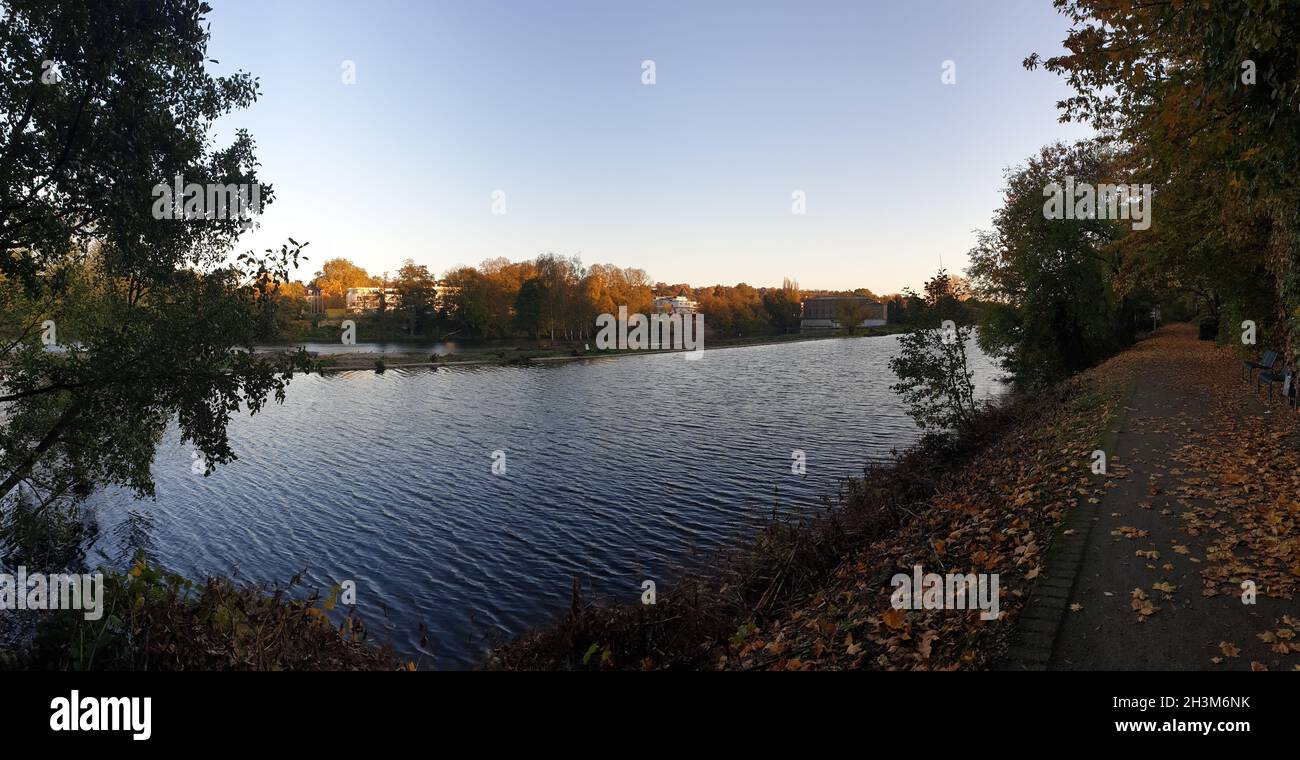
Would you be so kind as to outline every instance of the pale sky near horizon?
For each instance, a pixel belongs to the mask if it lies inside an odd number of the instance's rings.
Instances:
[[[1000,204],[1004,172],[1053,140],[1087,137],[1089,129],[1057,123],[1056,101],[1071,93],[1056,75],[1021,68],[1026,54],[1056,54],[1069,24],[1046,0],[724,2],[720,1],[334,0],[211,0],[213,72],[251,71],[263,84],[260,102],[220,121],[219,143],[236,127],[248,128],[257,142],[262,177],[273,184],[277,199],[239,248],[267,248],[291,236],[310,243],[304,281],[328,258],[345,256],[373,273],[394,272],[407,257],[436,272],[500,256],[519,261],[546,252],[581,256],[583,262],[639,267],[665,283],[778,285],[786,275],[808,288],[869,288],[880,294],[918,286],[940,266],[960,272],[976,236]],[[656,84],[642,84],[642,60],[654,60]],[[955,62],[956,84],[941,82],[943,61]],[[504,191],[506,214],[492,214],[492,193]],[[793,192],[805,192],[806,214],[792,214]],[[355,61],[356,84],[342,83],[344,61]]]

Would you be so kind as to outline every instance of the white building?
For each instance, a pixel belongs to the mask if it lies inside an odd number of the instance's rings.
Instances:
[[[654,309],[656,313],[679,314],[694,314],[699,312],[699,303],[689,298],[683,292],[675,296],[659,296],[654,299]]]
[[[460,287],[449,286],[442,284],[437,284],[434,289],[434,297],[433,306],[435,310],[441,310],[443,309],[454,310],[455,305],[453,300],[461,291]]]
[[[362,287],[346,289],[345,297],[345,307],[348,312],[357,313],[379,310],[382,290],[384,307],[389,310],[397,308],[401,300],[399,292],[393,288]]]

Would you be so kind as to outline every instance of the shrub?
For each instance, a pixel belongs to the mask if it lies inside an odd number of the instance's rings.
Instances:
[[[360,619],[350,612],[336,627],[328,614],[336,608],[338,587],[322,600],[314,590],[305,598],[291,598],[289,591],[302,583],[297,576],[281,589],[239,584],[227,578],[209,578],[199,584],[167,571],[140,555],[131,571],[104,573],[103,614],[99,620],[85,620],[82,610],[53,611],[38,627],[31,647],[21,653],[16,664],[23,669],[93,670],[393,670],[403,667],[388,647],[376,648],[366,643],[367,631]]]

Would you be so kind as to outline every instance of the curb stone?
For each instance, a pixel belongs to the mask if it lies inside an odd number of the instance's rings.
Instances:
[[[994,670],[1015,670],[1040,671],[1048,669],[1061,623],[1073,591],[1078,572],[1082,565],[1094,521],[1095,505],[1088,504],[1086,496],[1081,496],[1069,510],[1058,529],[1045,558],[1043,570],[1030,591],[1029,598],[1018,619],[1010,647],[994,666]],[[1117,411],[1107,423],[1101,445],[1109,458],[1117,449],[1118,437],[1128,418],[1128,413],[1136,388],[1134,380],[1120,394]],[[1093,481],[1104,484],[1106,475],[1093,475]],[[1074,533],[1066,535],[1064,531],[1071,529]]]

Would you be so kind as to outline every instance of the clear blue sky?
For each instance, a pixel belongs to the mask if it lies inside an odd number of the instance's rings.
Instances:
[[[396,270],[408,256],[438,272],[491,257],[530,258],[544,252],[580,255],[584,262],[639,266],[666,283],[775,285],[789,275],[808,288],[868,287],[880,294],[918,285],[943,262],[950,271],[964,268],[975,228],[987,227],[1000,198],[1003,172],[1052,140],[1087,136],[1083,127],[1057,124],[1054,103],[1069,91],[1054,75],[1022,69],[1026,54],[1057,52],[1068,25],[1047,0],[852,1],[725,1],[347,0],[210,0],[215,72],[244,68],[261,78],[263,97],[254,107],[222,120],[221,135],[246,126],[257,140],[263,176],[275,185],[277,200],[245,247],[265,248],[289,236],[311,242],[306,280],[326,257],[346,256],[373,273]],[[643,86],[641,62],[655,60],[657,84]],[[807,214],[791,214],[792,192],[806,192]],[[956,85],[940,82],[944,60],[956,62]],[[495,190],[506,192],[506,215],[491,214]],[[344,60],[356,62],[356,84],[341,83]]]

